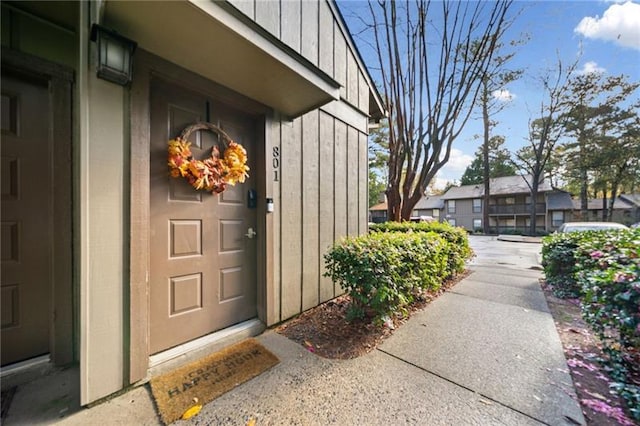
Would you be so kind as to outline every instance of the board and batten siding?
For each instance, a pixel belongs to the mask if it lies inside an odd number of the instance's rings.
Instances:
[[[253,0],[229,0],[230,4],[274,36],[315,65],[341,85],[340,94],[341,98],[361,111],[368,112],[370,90],[363,71],[358,65],[355,52],[349,47],[348,38],[327,0],[299,0],[275,1]]]
[[[367,78],[351,42],[333,4],[326,0],[283,1],[229,0],[231,5],[287,45],[340,84],[340,99],[291,121],[275,112],[267,121],[266,134],[267,151],[274,157],[267,164],[271,169],[268,186],[274,201],[272,248],[273,262],[270,273],[271,280],[267,322],[269,326],[284,320],[344,293],[339,286],[323,275],[326,270],[324,255],[334,242],[346,236],[356,236],[368,231],[368,183],[367,135],[370,89]]]
[[[325,111],[319,109],[310,112],[292,121],[274,121],[270,128],[271,151],[277,150],[279,159],[275,164],[280,165],[271,172],[275,207],[274,274],[275,300],[280,300],[274,310],[279,311],[269,316],[269,325],[289,318],[343,293],[342,289],[322,274],[326,271],[324,255],[334,242],[346,236],[354,236],[367,232],[367,134]]]

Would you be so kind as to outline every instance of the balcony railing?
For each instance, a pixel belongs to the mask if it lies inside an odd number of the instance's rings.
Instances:
[[[531,212],[532,204],[511,204],[507,205],[489,205],[489,215],[501,215],[528,214]],[[545,203],[536,203],[536,214],[544,214],[546,210],[546,206]]]

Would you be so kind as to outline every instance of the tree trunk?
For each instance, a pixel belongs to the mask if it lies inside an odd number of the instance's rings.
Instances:
[[[530,223],[529,232],[531,236],[536,236],[536,218],[537,214],[536,210],[537,204],[537,199],[539,184],[539,175],[532,175],[532,180],[530,188],[531,190],[531,204]]]
[[[581,176],[580,190],[581,210],[581,216],[583,220],[588,220],[588,181],[587,170],[583,167],[580,172]]]
[[[387,220],[391,221],[400,222],[400,198],[399,193],[391,188],[386,190],[387,204]]]
[[[482,204],[481,208],[482,208],[483,217],[482,221],[484,234],[490,234],[489,221],[489,210],[490,188],[490,166],[489,161],[490,119],[486,97],[488,96],[487,79],[483,80],[483,100],[482,105],[483,127],[484,136],[483,145],[483,175],[484,191]]]
[[[616,199],[617,193],[616,195],[617,189],[615,186],[612,189],[611,197],[609,203],[609,207],[607,213],[607,221],[611,222],[613,219],[614,204]]]

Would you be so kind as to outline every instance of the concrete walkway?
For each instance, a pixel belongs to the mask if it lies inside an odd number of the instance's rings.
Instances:
[[[281,359],[280,364],[258,377],[238,387],[207,405],[197,417],[177,424],[245,425],[254,418],[257,425],[389,425],[410,424],[433,425],[564,425],[585,424],[580,408],[573,398],[574,390],[559,339],[538,282],[540,275],[537,259],[538,245],[499,241],[492,237],[471,237],[472,244],[480,255],[470,265],[472,274],[413,317],[372,353],[356,359],[344,361],[323,359],[270,330],[258,339]],[[61,424],[85,425],[90,424],[154,425],[159,423],[147,387],[141,387],[104,403],[57,421]],[[19,417],[11,413],[6,424],[22,424]]]

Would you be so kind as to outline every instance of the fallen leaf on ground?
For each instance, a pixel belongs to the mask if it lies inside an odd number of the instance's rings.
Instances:
[[[184,412],[181,418],[185,420],[189,419],[196,415],[201,411],[202,407],[203,406],[199,404],[191,407]],[[193,398],[196,400],[193,402],[197,402],[197,398]]]

